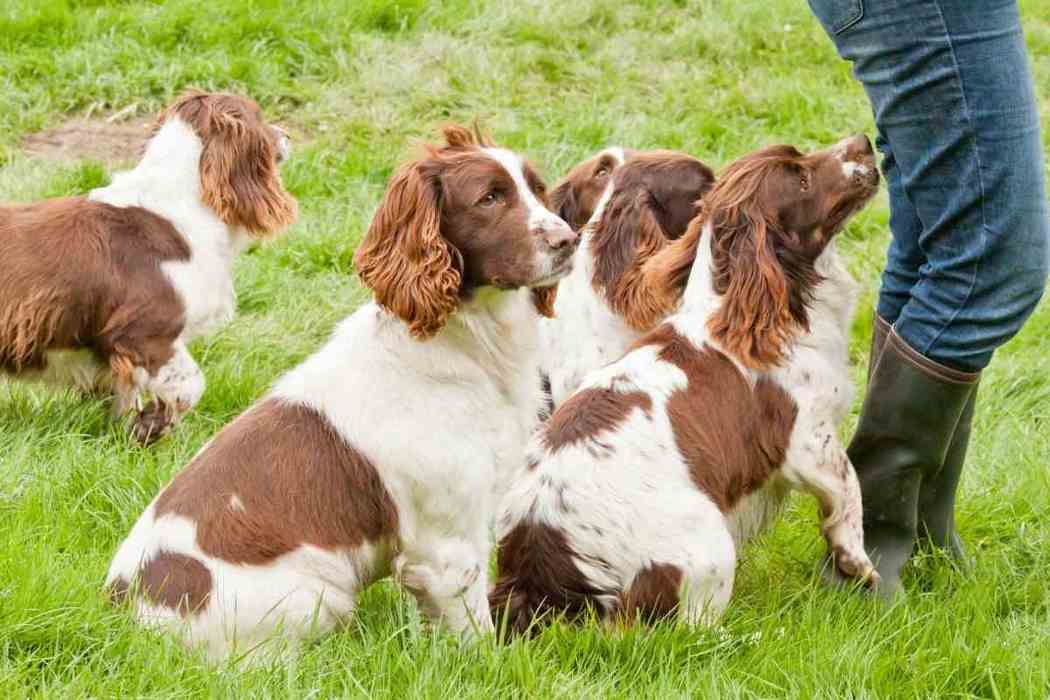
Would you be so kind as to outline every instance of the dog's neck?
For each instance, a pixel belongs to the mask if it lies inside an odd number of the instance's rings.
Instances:
[[[110,185],[92,191],[88,198],[119,207],[139,206],[171,222],[190,244],[194,251],[210,250],[230,260],[251,242],[247,233],[224,223],[202,200],[199,168],[202,151],[202,143],[191,127],[176,116],[167,120],[148,143],[142,159],[132,170],[115,173]]]
[[[529,288],[506,290],[484,287],[479,289],[451,315],[445,325],[432,338],[422,341],[412,338],[407,324],[389,312],[381,312],[380,337],[395,353],[409,364],[423,368],[429,376],[462,375],[464,367],[479,368],[491,376],[496,384],[515,383],[516,377],[538,359],[538,334],[539,316],[532,303]]]

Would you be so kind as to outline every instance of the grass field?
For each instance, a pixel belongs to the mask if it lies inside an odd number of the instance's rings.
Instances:
[[[1047,697],[1050,693],[1050,393],[1050,304],[1044,302],[1022,334],[1000,352],[984,380],[958,520],[978,565],[964,574],[932,554],[918,557],[908,576],[909,600],[890,608],[818,585],[814,566],[822,551],[813,504],[799,500],[776,530],[744,552],[734,601],[721,627],[704,631],[665,626],[610,636],[596,628],[552,628],[533,641],[464,645],[423,628],[413,604],[387,584],[367,594],[352,628],[309,647],[292,665],[247,671],[211,666],[168,639],[138,630],[99,593],[114,548],[155,493],[219,427],[252,403],[278,375],[318,347],[336,322],[367,298],[353,274],[352,255],[393,167],[441,121],[481,119],[502,143],[526,151],[552,181],[573,163],[606,144],[684,149],[719,167],[738,154],[775,141],[814,146],[872,125],[867,101],[802,0],[667,2],[645,0],[387,2],[6,0],[0,6],[0,201],[79,193],[105,183],[118,162],[81,159],[75,147],[56,158],[27,155],[26,138],[75,118],[148,117],[186,85],[248,92],[297,135],[298,146],[285,169],[286,182],[300,200],[302,219],[284,239],[244,256],[236,267],[240,315],[226,330],[192,348],[210,383],[201,405],[174,436],[147,451],[130,442],[99,401],[0,385],[0,697],[581,697]],[[872,302],[888,234],[885,195],[845,232],[842,248],[865,290],[851,345],[860,385]],[[1050,145],[1050,0],[1022,0],[1049,149]]]

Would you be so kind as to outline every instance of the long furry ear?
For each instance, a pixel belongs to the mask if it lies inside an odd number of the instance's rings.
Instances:
[[[404,166],[393,178],[375,215],[364,240],[355,253],[355,262],[360,279],[373,290],[377,303],[405,322],[413,336],[421,340],[428,339],[438,332],[458,306],[461,281],[461,259],[459,254],[440,233],[440,205],[437,185],[422,175],[420,164],[416,162]]]
[[[680,304],[695,260],[703,228],[703,216],[697,215],[691,222],[683,235],[665,246],[645,263],[639,287],[644,291],[652,318],[661,319],[674,312]]]
[[[661,308],[651,296],[643,283],[645,266],[655,255],[669,244],[668,236],[659,223],[651,192],[643,190],[615,192],[608,202],[592,237],[591,247],[595,263],[592,284],[596,291],[603,295],[611,308],[622,316],[629,325],[638,330],[649,330],[662,319]]]
[[[573,183],[569,180],[564,180],[555,187],[550,195],[550,209],[566,222],[574,231],[578,231],[587,223],[578,221],[580,217],[580,209]]]
[[[728,215],[717,216],[712,223],[712,274],[715,291],[722,295],[722,304],[706,325],[713,337],[746,366],[762,371],[780,363],[787,345],[800,325],[792,313],[787,275],[776,251],[775,235],[763,217],[738,210]]]
[[[203,201],[228,225],[242,227],[260,238],[273,235],[294,222],[297,216],[297,202],[283,187],[278,164],[276,142],[268,126],[248,113],[245,101],[232,96],[206,94],[198,119],[204,123],[195,126],[204,144],[199,169]]]

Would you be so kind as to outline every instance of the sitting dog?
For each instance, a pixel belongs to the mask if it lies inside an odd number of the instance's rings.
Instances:
[[[521,157],[459,127],[449,127],[445,147],[433,147],[395,174],[355,258],[360,277],[376,297],[343,322],[323,348],[277,382],[271,393],[221,431],[148,507],[116,554],[106,584],[116,598],[132,597],[135,614],[145,623],[177,629],[190,644],[203,644],[216,658],[236,649],[247,650],[275,635],[292,643],[331,630],[350,616],[359,592],[390,572],[416,598],[424,614],[457,632],[493,629],[486,596],[492,529],[499,500],[525,452],[543,396],[535,380],[539,363],[537,302],[570,270],[577,234],[545,207],[544,183]]]
[[[658,259],[651,282],[671,307],[684,277],[688,279],[679,309],[619,360],[591,374],[540,430],[526,465],[506,497],[500,518],[499,579],[490,597],[497,614],[506,611],[510,630],[525,631],[539,613],[550,610],[577,617],[590,608],[606,619],[658,618],[675,614],[692,623],[716,621],[730,599],[737,557],[737,541],[761,528],[789,488],[802,489],[820,501],[824,532],[839,572],[872,583],[878,580],[864,549],[858,480],[836,433],[837,422],[849,407],[850,386],[846,350],[852,292],[833,281],[826,291],[845,291],[845,300],[813,300],[823,295],[834,265],[833,236],[876,193],[878,176],[869,140],[859,135],[807,156],[788,146],[766,148],[733,163],[721,175],[686,234]]]
[[[273,235],[296,220],[296,202],[282,185],[278,165],[289,154],[286,132],[265,122],[257,103],[240,96],[192,91],[186,94],[164,111],[139,163],[133,170],[116,174],[109,186],[94,190],[89,195],[0,208],[0,374],[114,395],[113,412],[118,418],[135,409],[134,434],[145,443],[160,437],[197,403],[205,388],[205,378],[187,349],[187,344],[231,319],[236,305],[231,267],[235,255],[252,240]],[[154,400],[143,407],[147,394]]]
[[[575,167],[552,191],[552,203],[559,215],[580,232],[581,239],[572,273],[559,285],[552,318],[543,322],[544,370],[554,407],[568,397],[587,373],[621,356],[631,344],[662,320],[665,314],[652,308],[653,291],[645,283],[644,271],[655,255],[684,233],[695,212],[695,204],[715,181],[712,171],[700,161],[685,154],[669,151],[640,152],[611,147]]]

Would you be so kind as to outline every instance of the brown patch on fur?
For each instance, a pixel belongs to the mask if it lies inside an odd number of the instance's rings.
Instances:
[[[223,93],[208,93],[192,90],[185,93],[160,116],[159,124],[176,115],[190,125],[201,140],[203,148],[200,160],[200,181],[203,201],[228,225],[242,227],[259,237],[271,235],[294,223],[297,217],[297,201],[284,189],[279,170],[279,135],[264,119],[259,106],[249,98]]]
[[[557,285],[540,288],[533,288],[531,291],[531,296],[534,307],[540,315],[549,318],[554,318],[555,314],[554,310],[554,306],[556,299]]]
[[[559,406],[543,428],[543,442],[548,451],[555,452],[566,446],[588,441],[595,441],[603,434],[615,431],[637,407],[649,415],[652,408],[652,400],[648,394],[640,391],[620,392],[607,388],[591,387],[577,392]]]
[[[778,384],[766,377],[759,377],[753,388],[728,357],[709,347],[700,349],[675,331],[671,324],[664,324],[640,341],[639,345],[659,346],[659,359],[676,365],[687,375],[688,385],[672,393],[666,406],[679,451],[689,466],[692,479],[716,504],[723,513],[730,511],[741,498],[759,489],[782,465],[798,409],[793,399]]]
[[[670,618],[676,614],[679,606],[679,598],[684,574],[680,568],[671,564],[654,562],[638,572],[630,586],[623,594],[620,605],[616,612],[617,617],[623,622],[629,624],[637,620],[650,623]]]
[[[143,367],[152,374],[171,358],[173,344],[184,326],[184,306],[160,266],[160,262],[190,259],[189,247],[170,222],[140,207],[117,207],[81,198],[66,198],[0,209],[0,370],[12,373],[46,369],[46,355],[49,350],[89,348],[113,368],[117,380],[130,378],[132,367]]]
[[[324,416],[305,406],[270,398],[261,402],[223,429],[195,460],[173,480],[156,501],[154,517],[171,513],[191,519],[197,527],[197,544],[205,554],[237,564],[264,564],[305,544],[332,550],[351,548],[397,534],[398,520],[397,510],[375,467],[367,458],[342,439]]]
[[[671,152],[654,152],[637,156],[617,169],[614,176],[614,189],[590,238],[590,246],[594,261],[593,286],[607,301],[612,309],[621,315],[629,325],[638,330],[648,330],[665,316],[664,308],[646,285],[645,266],[653,257],[685,232],[694,212],[695,203],[712,187],[714,175],[706,165],[687,155]]]
[[[589,582],[576,565],[573,552],[563,531],[548,525],[532,522],[523,522],[516,525],[500,542],[497,558],[497,566],[501,576],[490,593],[489,602],[498,629],[504,626],[512,634],[520,635],[528,631],[536,617],[546,612],[563,613],[569,620],[581,618],[592,606],[600,611],[595,598],[603,592]]]
[[[462,127],[451,126],[444,129],[445,146],[425,145],[422,157],[401,167],[392,179],[364,239],[354,256],[361,281],[373,290],[377,303],[405,322],[413,336],[424,341],[439,331],[464,298],[469,298],[478,287],[519,288],[533,282],[536,243],[528,225],[527,203],[520,197],[512,177],[499,162],[484,154],[481,147],[491,145],[485,138]],[[553,315],[554,288],[533,291],[533,302],[540,314]],[[523,168],[527,184],[542,202],[546,198],[545,189],[535,172],[527,165]]]
[[[140,593],[152,603],[178,612],[180,616],[187,617],[204,609],[209,601],[213,586],[212,574],[199,559],[169,551],[161,550],[139,569],[138,576],[138,588]]]

